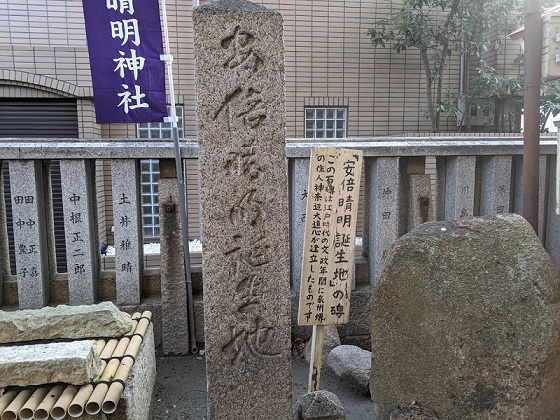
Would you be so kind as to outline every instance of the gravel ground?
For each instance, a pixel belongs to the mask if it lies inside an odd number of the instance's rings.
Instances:
[[[206,382],[205,361],[203,356],[192,355],[181,357],[157,357],[157,378],[152,419],[157,420],[163,419],[178,420],[202,420],[207,419],[206,410]],[[363,420],[374,419],[372,402],[369,396],[358,395],[344,382],[339,380],[328,368],[323,368],[321,375],[321,388],[332,392],[336,394],[345,408],[347,420]],[[294,402],[307,391],[308,366],[306,362],[298,356],[292,358]],[[265,420],[280,420],[278,419],[261,419]]]

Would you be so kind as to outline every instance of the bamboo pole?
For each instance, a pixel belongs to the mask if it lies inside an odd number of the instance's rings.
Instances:
[[[62,394],[64,389],[64,385],[57,385],[52,388],[47,394],[36,409],[34,413],[34,420],[48,420],[50,411],[53,407]]]
[[[112,355],[120,340],[116,339],[112,339],[108,341],[100,354],[100,358],[103,359],[110,358]]]
[[[73,400],[78,392],[79,387],[74,385],[70,385],[65,388],[60,397],[56,402],[50,411],[50,416],[55,420],[61,420],[65,418],[70,405]]]
[[[111,357],[111,359],[117,358],[121,358],[124,354],[129,344],[130,340],[130,338],[126,337],[122,337],[124,338],[121,338],[113,353]]]
[[[143,341],[143,336],[134,335],[131,340],[130,343],[125,352],[124,357],[130,357],[135,358]]]
[[[97,351],[97,355],[100,355],[106,344],[106,340],[102,339],[98,339],[100,340],[97,340],[96,345]]]
[[[132,339],[125,337],[121,339],[116,347],[110,360],[99,378],[100,383],[96,385],[92,394],[86,404],[86,412],[91,415],[98,414],[102,409],[104,405],[110,410],[115,411],[121,394],[124,388],[123,384],[119,384],[121,387],[120,392],[117,386],[113,387],[110,395],[108,395],[110,387],[109,382],[113,380],[122,363],[122,359],[128,351],[131,341],[136,348],[136,342],[142,342],[142,336],[135,335],[140,330],[145,332],[150,321],[151,312],[146,311],[141,315],[148,318],[141,318],[138,322]],[[128,376],[127,374],[124,383]]]
[[[19,392],[15,399],[11,402],[1,415],[1,420],[16,420],[19,412],[21,408],[29,398],[32,394],[32,390],[26,389]]]
[[[138,322],[138,319],[143,315],[139,312],[135,312],[132,316],[132,321],[133,323],[131,329],[125,336],[129,336],[133,334],[137,326]]]
[[[9,391],[0,397],[0,415],[1,415],[17,396],[17,392],[15,391]]]
[[[136,335],[137,333],[133,336],[122,360],[104,399],[102,405],[102,411],[107,414],[111,414],[116,411],[116,407],[124,389],[124,385],[126,382],[133,366],[145,333],[147,327],[145,328],[139,324],[137,331],[143,329],[142,335]]]
[[[93,391],[93,385],[89,384],[80,387],[75,395],[67,406],[67,410],[68,414],[72,417],[79,417],[84,413],[85,407],[86,402],[92,393]]]
[[[101,411],[102,403],[107,393],[109,387],[107,383],[103,382],[104,383],[98,383],[95,387],[85,406],[86,412],[91,415],[96,415]]]
[[[128,335],[120,339],[100,340],[96,342],[97,351],[103,363],[103,368],[98,380],[102,382],[96,385],[88,384],[80,387],[72,385],[66,387],[59,385],[52,387],[37,387],[34,392],[30,390],[16,391],[10,391],[0,397],[0,420],[33,420],[48,420],[49,416],[56,420],[63,420],[68,414],[72,417],[81,417],[85,411],[91,415],[96,415],[102,410],[109,415],[115,411],[136,358],[151,320],[152,314],[149,310],[142,313],[138,312],[134,314],[133,326]]]
[[[143,336],[145,333],[150,323],[150,318],[142,317],[138,322],[138,324],[134,334],[139,334]]]
[[[36,409],[48,393],[50,389],[47,387],[40,387],[35,390],[31,396],[25,403],[21,408],[18,414],[20,419],[21,420],[32,420],[34,417],[34,413]]]

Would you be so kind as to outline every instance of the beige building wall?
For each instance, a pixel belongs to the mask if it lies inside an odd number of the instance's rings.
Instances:
[[[396,3],[383,1],[347,0],[343,1],[325,0],[285,1],[255,0],[260,4],[283,12],[286,71],[286,97],[287,137],[304,137],[304,107],[347,107],[347,133],[348,137],[394,135],[431,131],[431,123],[425,117],[425,80],[418,51],[413,49],[397,54],[389,48],[377,49],[372,47],[366,33],[374,19],[387,17]],[[115,124],[96,125],[81,0],[5,0],[0,2],[0,98],[77,98],[80,138],[137,138],[135,125]],[[174,57],[173,74],[177,104],[184,107],[184,137],[196,138],[196,104],[194,93],[193,34],[191,15],[192,2],[185,0],[166,0],[171,53]],[[110,175],[110,165],[106,162],[97,162],[97,196],[102,223],[101,240],[111,242],[112,210]],[[190,163],[188,190],[191,219],[197,218],[198,204],[196,163]],[[503,74],[520,70],[510,68],[514,53],[489,53],[489,59]],[[445,87],[458,91],[460,80],[459,57],[455,57],[444,77]],[[451,132],[458,130],[455,118],[442,117],[440,130]],[[196,225],[192,233],[196,238],[199,234]]]
[[[304,137],[304,106],[342,106],[348,109],[348,136],[375,136],[430,131],[430,122],[424,118],[425,106],[424,76],[418,52],[413,49],[397,54],[390,49],[374,49],[365,34],[375,18],[387,17],[396,3],[355,0],[337,1],[327,0],[287,1],[257,0],[262,5],[280,10],[284,16],[285,32],[287,137]],[[0,69],[12,70],[0,75],[0,97],[15,97],[29,95],[13,85],[57,94],[82,98],[81,108],[91,99],[92,93],[81,0],[12,0],[0,2]],[[177,103],[184,105],[185,137],[195,137],[196,133],[191,10],[192,2],[181,0],[167,0],[167,8],[171,53],[174,57],[173,68]],[[92,124],[91,105],[81,125],[83,137],[136,137],[136,128],[130,125],[105,125],[100,128]],[[504,53],[489,53],[489,61],[503,74],[520,71],[510,66],[515,55],[508,50]],[[460,73],[459,60],[458,56],[445,74],[445,85],[454,90],[458,89]],[[455,119],[441,118],[442,131],[457,131]]]

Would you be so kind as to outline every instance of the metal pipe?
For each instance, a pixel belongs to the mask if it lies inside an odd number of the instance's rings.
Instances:
[[[192,286],[189,244],[188,225],[188,218],[186,205],[185,182],[186,173],[183,172],[183,168],[179,143],[174,91],[172,71],[172,61],[170,53],[169,39],[167,23],[166,2],[162,0],[161,4],[162,6],[164,33],[166,61],[168,76],[168,83],[170,99],[170,119],[172,126],[172,134],[174,145],[175,159],[178,189],[178,198],[180,210],[184,258],[184,266],[186,277],[189,341],[190,353],[196,353],[197,351],[194,317],[194,307]]]
[[[525,46],[524,69],[524,131],[522,188],[523,194],[523,207],[522,212],[524,217],[538,234],[539,198],[539,189],[540,117],[540,93],[541,71],[542,37],[541,12],[541,0],[525,0]]]

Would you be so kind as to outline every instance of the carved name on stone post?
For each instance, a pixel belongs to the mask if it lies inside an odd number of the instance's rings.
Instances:
[[[287,419],[292,417],[290,345],[289,232],[288,216],[287,165],[285,150],[284,64],[282,35],[283,27],[281,14],[249,2],[221,0],[198,8],[194,11],[195,53],[201,183],[205,329],[207,350],[208,406],[210,418],[234,418]]]

